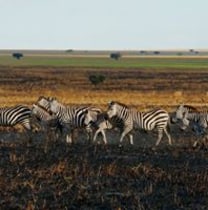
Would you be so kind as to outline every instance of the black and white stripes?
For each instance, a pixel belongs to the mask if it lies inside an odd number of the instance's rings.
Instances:
[[[175,112],[175,116],[172,119],[173,122],[177,122],[178,121],[182,122],[181,126],[180,126],[182,130],[188,129],[186,128],[190,126],[190,122],[193,126],[193,128],[197,135],[198,134],[202,134],[207,127],[208,123],[208,112],[206,111],[200,111],[194,107],[193,106],[185,105],[184,106],[183,104],[178,106]]]
[[[92,129],[90,124],[85,124],[85,117],[88,112],[89,112],[96,115],[98,113],[102,111],[98,108],[90,106],[66,106],[59,102],[54,98],[48,98],[42,97],[38,100],[37,104],[42,107],[55,114],[61,124],[66,126],[70,129],[69,133],[70,134],[66,136],[66,140],[69,144],[73,141],[72,137],[73,133],[74,130],[78,128],[82,128],[86,130],[88,135],[88,140],[92,140]]]
[[[45,109],[44,108],[37,105],[38,104],[33,104],[33,105],[31,110],[34,117],[39,121],[41,125],[44,129],[44,130],[48,130],[48,128],[57,132],[60,131],[58,132],[62,133],[62,126],[55,114],[49,112]]]
[[[127,106],[127,105],[114,101],[109,103],[106,112],[96,106],[86,105],[65,105],[59,102],[56,98],[46,97],[41,97],[33,104],[31,108],[23,105],[19,105],[11,107],[0,108],[0,126],[14,126],[18,124],[22,125],[26,130],[31,130],[31,123],[38,123],[34,120],[33,116],[40,121],[41,126],[44,130],[46,135],[53,134],[52,139],[55,135],[59,139],[65,135],[67,142],[72,143],[74,140],[73,135],[75,130],[84,130],[87,134],[88,140],[93,142],[97,141],[98,134],[101,134],[105,144],[110,143],[110,141],[115,142],[112,138],[113,133],[107,132],[107,134],[111,134],[109,140],[106,135],[106,130],[111,130],[115,128],[121,132],[119,142],[122,143],[124,138],[129,137],[130,144],[134,144],[133,137],[134,130],[141,129],[147,131],[156,130],[158,134],[156,143],[156,146],[159,145],[164,134],[167,136],[169,145],[173,144],[168,129],[170,121],[169,113],[163,109],[155,109],[144,112],[140,112],[133,108]],[[194,129],[197,134],[203,134],[208,125],[208,111],[199,111],[192,106],[181,105],[176,108],[174,117],[171,118],[172,122],[176,122],[179,121],[182,129],[186,129],[190,124],[194,126]],[[53,132],[47,133],[52,130]]]
[[[172,144],[170,135],[169,134],[167,130],[167,127],[169,119],[169,115],[166,111],[162,109],[158,109],[152,110],[148,112],[138,112],[137,110],[133,109],[130,108],[125,105],[118,102],[110,102],[107,114],[109,118],[116,117],[122,120],[124,124],[124,126],[120,139],[120,143],[121,143],[126,135],[129,135],[131,145],[132,143],[133,145],[133,136],[130,132],[135,128],[140,128],[146,130],[152,130],[156,128],[158,132],[158,138],[156,144],[158,146],[163,136],[163,131],[167,135],[169,144],[171,145]]]
[[[25,129],[30,130],[31,130],[30,117],[31,119],[31,109],[26,106],[22,105],[18,105],[16,106],[10,107],[0,108],[0,126],[14,126],[18,124],[22,125]]]

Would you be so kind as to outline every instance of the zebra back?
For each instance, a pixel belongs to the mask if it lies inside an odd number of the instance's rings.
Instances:
[[[8,107],[0,108],[0,125],[3,126],[15,126],[16,124],[20,124],[24,127],[29,130],[31,129],[30,121],[31,115],[31,110],[29,107],[22,105],[16,105],[18,106]]]

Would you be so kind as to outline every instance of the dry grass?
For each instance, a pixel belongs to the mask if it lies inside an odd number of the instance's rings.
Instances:
[[[159,71],[144,69],[111,69],[71,68],[60,67],[56,69],[49,67],[0,67],[0,106],[8,106],[22,103],[30,105],[35,102],[41,95],[57,97],[62,102],[68,104],[93,104],[105,108],[107,103],[112,100],[116,100],[136,107],[139,109],[143,109],[158,106],[166,108],[170,110],[180,103],[186,103],[198,106],[205,105],[208,100],[207,72],[200,70],[188,72],[186,71],[173,70],[164,72],[164,70]],[[96,87],[91,84],[88,77],[92,75],[101,74],[106,78],[103,84],[100,84]]]

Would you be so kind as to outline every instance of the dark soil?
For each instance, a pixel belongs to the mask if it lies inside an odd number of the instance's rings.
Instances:
[[[48,139],[47,135],[33,134],[28,137],[24,133],[6,132],[1,132],[0,157],[0,210],[17,209],[25,209],[29,210],[38,209],[127,209],[149,210],[158,209],[170,210],[181,209],[207,209],[208,203],[208,151],[206,147],[202,145],[194,148],[192,146],[193,140],[188,133],[182,134],[180,138],[174,134],[174,146],[167,146],[167,142],[165,139],[158,148],[153,147],[155,140],[155,134],[151,135],[143,133],[135,138],[136,145],[131,146],[124,142],[123,147],[119,148],[115,139],[113,143],[106,146],[102,144],[98,145],[86,144],[83,137],[72,145],[68,145],[61,139],[54,141]],[[3,139],[3,136],[8,139]]]

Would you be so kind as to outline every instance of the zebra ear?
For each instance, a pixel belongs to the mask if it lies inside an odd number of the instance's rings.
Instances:
[[[87,114],[88,113],[88,109],[87,109],[82,113]]]
[[[56,97],[49,97],[46,99],[50,102],[55,101],[53,100],[57,100]]]
[[[43,96],[39,96],[38,101],[42,99],[43,98],[45,97]]]
[[[108,105],[111,106],[115,104],[115,102],[113,101],[109,101]]]

